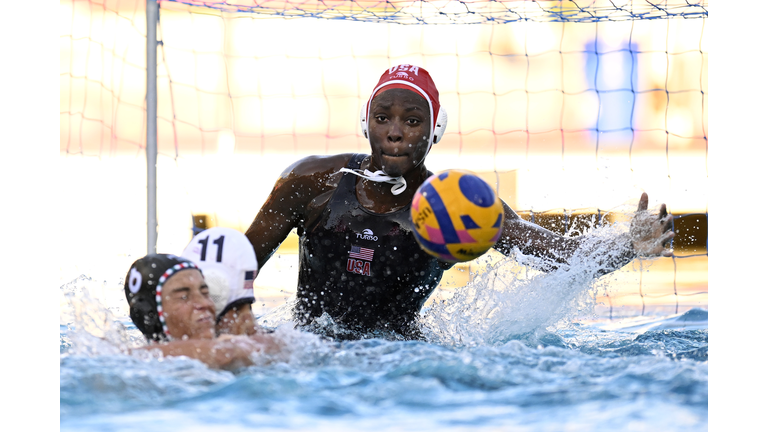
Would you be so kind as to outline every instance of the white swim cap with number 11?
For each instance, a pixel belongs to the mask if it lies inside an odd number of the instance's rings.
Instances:
[[[197,234],[182,252],[181,256],[194,262],[201,270],[209,289],[209,296],[213,301],[216,309],[217,319],[229,310],[242,304],[254,302],[253,282],[258,272],[258,264],[252,245],[244,234],[232,228],[214,227],[203,231]]]

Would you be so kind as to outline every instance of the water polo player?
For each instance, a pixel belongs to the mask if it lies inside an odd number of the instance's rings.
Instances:
[[[417,189],[430,175],[424,161],[432,146],[438,143],[446,128],[447,116],[440,104],[438,91],[429,73],[418,66],[403,64],[391,68],[383,73],[362,110],[360,118],[363,133],[370,142],[371,154],[346,154],[308,157],[298,161],[284,171],[246,233],[253,246],[258,262],[263,265],[295,227],[299,236],[299,276],[294,315],[298,324],[307,325],[326,313],[336,323],[356,332],[393,331],[409,338],[420,336],[414,322],[424,302],[437,286],[444,271],[452,265],[423,252],[412,235],[409,220],[409,206]],[[672,255],[664,245],[673,238],[672,219],[663,204],[659,216],[647,213],[648,197],[643,193],[628,236],[610,240],[600,248],[606,250],[603,268],[612,271],[631,261],[635,256]],[[508,255],[516,248],[525,254],[542,257],[545,271],[568,261],[583,242],[583,237],[564,237],[522,219],[504,203],[504,223],[501,236],[493,248]]]
[[[240,232],[231,228],[215,227],[198,233],[180,255],[192,261],[203,271],[209,291],[209,295],[214,304],[216,312],[216,334],[251,335],[261,329],[255,322],[250,305],[254,302],[253,281],[258,271],[257,261],[252,247],[247,238]]]
[[[150,254],[133,263],[127,274],[124,289],[129,306],[131,319],[150,344],[147,349],[158,349],[166,356],[185,356],[197,359],[215,368],[232,369],[253,364],[252,355],[262,353],[271,353],[279,351],[280,347],[269,335],[248,337],[244,336],[230,336],[215,338],[215,307],[208,293],[208,287],[199,268],[191,261],[174,255]]]

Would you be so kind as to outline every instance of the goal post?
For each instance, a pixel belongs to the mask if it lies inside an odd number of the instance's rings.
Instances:
[[[159,8],[157,0],[147,0],[146,5],[147,28],[146,45],[147,54],[146,67],[146,107],[147,117],[146,122],[147,128],[146,147],[147,169],[147,253],[152,254],[157,252],[156,244],[157,240],[157,179],[156,173],[157,165],[157,32],[157,24],[159,20]]]

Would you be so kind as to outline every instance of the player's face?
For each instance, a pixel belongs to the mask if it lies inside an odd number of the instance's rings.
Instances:
[[[397,177],[405,174],[421,164],[429,147],[429,139],[431,122],[428,102],[416,93],[409,90],[396,88],[387,90],[374,98],[371,104],[369,119],[369,131],[372,154],[372,166],[376,169],[380,169],[389,175]]]
[[[214,305],[208,294],[208,288],[200,271],[193,269],[186,269],[173,274],[165,283],[162,291],[162,305],[166,323],[170,336],[176,339],[211,339],[215,337],[215,310]]]

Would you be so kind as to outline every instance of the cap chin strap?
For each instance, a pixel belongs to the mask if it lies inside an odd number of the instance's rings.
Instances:
[[[399,195],[406,189],[407,183],[403,176],[395,177],[390,176],[380,169],[375,172],[372,172],[367,169],[363,170],[357,169],[352,169],[343,167],[338,172],[347,172],[375,182],[380,182],[389,183],[394,185],[391,189],[391,193],[394,195]]]

